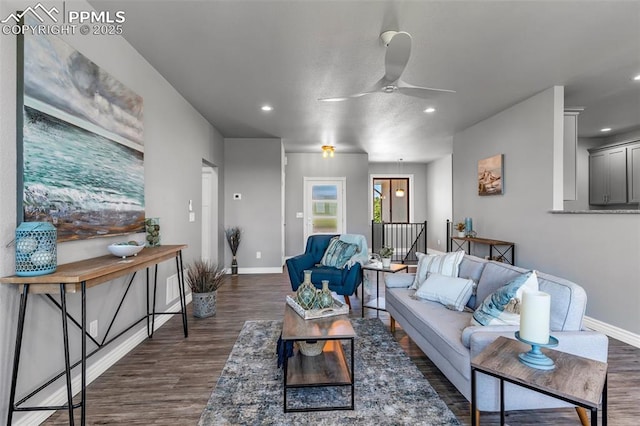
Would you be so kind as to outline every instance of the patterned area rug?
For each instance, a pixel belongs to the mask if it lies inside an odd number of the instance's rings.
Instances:
[[[378,319],[353,319],[352,323],[357,335],[355,342],[355,410],[283,413],[283,370],[277,367],[276,344],[282,329],[282,321],[247,321],[239,335],[215,388],[200,418],[199,425],[328,425],[459,425],[460,423],[417,368]],[[337,388],[306,388],[287,391],[288,402],[292,407],[294,402],[315,403],[321,401],[341,405],[348,404],[349,393],[341,391]],[[345,343],[345,351],[351,345]]]

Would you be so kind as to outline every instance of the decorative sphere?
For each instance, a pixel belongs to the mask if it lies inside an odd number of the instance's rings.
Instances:
[[[51,263],[53,259],[53,255],[49,252],[45,251],[35,251],[31,256],[31,263],[34,265],[39,267],[47,265]]]
[[[19,252],[26,253],[31,253],[35,251],[38,247],[38,242],[35,238],[31,237],[24,237],[26,238],[19,239],[16,245],[16,247]]]

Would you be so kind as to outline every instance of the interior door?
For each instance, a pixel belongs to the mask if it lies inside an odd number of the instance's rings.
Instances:
[[[304,241],[305,245],[308,236],[314,234],[335,234],[344,233],[346,230],[345,217],[345,194],[346,178],[310,178],[304,177]]]

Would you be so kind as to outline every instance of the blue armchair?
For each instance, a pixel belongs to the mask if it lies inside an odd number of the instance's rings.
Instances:
[[[293,290],[296,291],[299,286],[302,283],[304,276],[303,270],[312,270],[311,281],[318,288],[322,287],[321,280],[328,280],[330,290],[340,295],[344,296],[346,304],[351,307],[349,296],[354,294],[358,286],[362,281],[362,273],[361,264],[357,262],[349,262],[353,263],[350,267],[346,266],[342,269],[324,266],[320,264],[322,258],[330,242],[330,240],[337,235],[328,235],[321,234],[308,236],[305,253],[291,258],[286,261],[287,268]],[[359,241],[360,252],[356,256],[366,259],[368,258],[368,252],[366,241],[363,236],[358,236],[352,235],[355,241]]]

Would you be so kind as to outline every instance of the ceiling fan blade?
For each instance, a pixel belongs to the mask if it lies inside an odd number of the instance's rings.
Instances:
[[[405,82],[400,79],[397,83],[397,92],[404,95],[417,97],[422,98],[431,98],[438,94],[443,93],[456,93],[456,91],[448,89],[429,88],[425,87],[415,86]]]
[[[398,80],[402,74],[409,60],[411,52],[411,43],[412,39],[409,33],[403,32],[396,33],[388,44],[385,59],[385,79],[391,82]]]
[[[372,86],[365,91],[358,93],[343,96],[339,97],[319,98],[318,101],[329,102],[338,102],[360,97],[371,94],[380,92],[389,82],[382,78]]]

